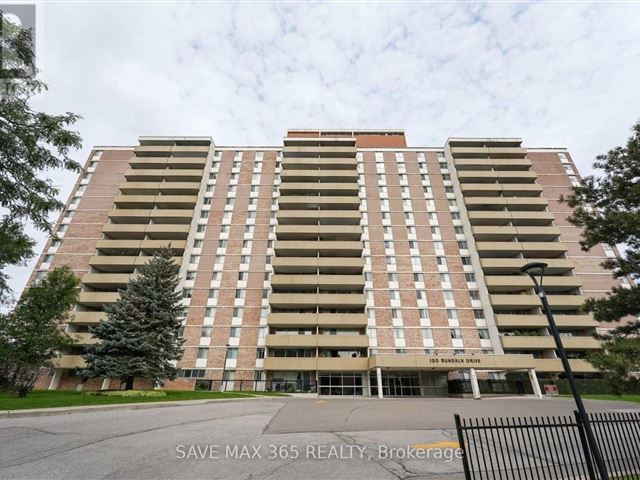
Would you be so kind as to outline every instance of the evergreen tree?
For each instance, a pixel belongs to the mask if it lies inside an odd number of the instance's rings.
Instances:
[[[59,324],[68,320],[71,310],[77,301],[80,289],[80,282],[67,265],[50,271],[42,280],[34,282],[24,293],[13,311],[0,315],[0,390],[12,391],[23,397],[33,388],[42,367],[53,367],[52,361],[63,347],[71,344],[71,338],[59,329]]]
[[[154,254],[153,258],[140,269],[140,275],[128,282],[126,290],[121,290],[119,300],[105,307],[106,318],[90,332],[100,343],[89,346],[84,356],[87,364],[81,373],[83,378],[107,377],[118,378],[126,384],[125,388],[129,390],[133,388],[134,377],[146,378],[161,384],[164,380],[177,378],[177,370],[173,363],[182,357],[182,339],[179,333],[181,325],[179,317],[183,309],[180,294],[177,290],[179,268],[173,260],[173,251],[166,246]]]

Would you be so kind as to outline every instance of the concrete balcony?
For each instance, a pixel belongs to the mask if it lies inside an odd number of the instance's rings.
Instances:
[[[312,196],[292,195],[288,196],[281,196],[278,201],[278,206],[282,209],[307,209],[315,210],[319,209],[354,210],[358,210],[360,205],[360,201],[358,197],[354,195],[348,196],[320,196],[316,195]]]
[[[124,288],[129,281],[133,278],[133,275],[126,273],[87,273],[82,278],[82,283],[93,288],[106,289]]]
[[[548,200],[538,197],[499,197],[495,198],[489,197],[477,197],[469,196],[464,199],[467,209],[471,211],[480,211],[505,210],[512,211],[542,211],[546,209],[548,205]]]
[[[491,294],[490,299],[491,305],[496,309],[507,309],[512,310],[541,308],[541,303],[539,297],[534,294],[515,294],[511,295],[505,294]],[[583,295],[546,295],[551,306],[554,311],[563,310],[578,310],[586,300],[587,297]]]
[[[156,157],[167,157],[171,155],[171,145],[139,145],[134,148],[134,152],[136,156],[145,157],[151,156]]]
[[[364,277],[361,275],[320,275],[312,274],[302,275],[280,274],[277,273],[271,276],[271,283],[272,287],[291,288],[298,286],[328,288],[343,289],[350,290],[364,287]]]
[[[188,169],[192,168],[197,169],[201,169],[205,167],[207,161],[207,157],[185,157],[173,156],[168,158],[167,163],[168,168],[177,168]]]
[[[340,357],[318,357],[317,362],[317,371],[368,371],[368,358],[364,357],[355,358],[345,357],[344,358]]]
[[[485,275],[485,283],[490,293],[510,292],[525,291],[533,288],[533,281],[526,275]],[[545,275],[544,280],[544,289],[547,294],[554,292],[569,292],[577,289],[581,287],[582,283],[578,277],[572,276],[559,276]]]
[[[199,182],[202,180],[203,172],[201,169],[169,169],[167,168],[153,169],[136,168],[125,171],[124,176],[128,182],[160,182],[166,179],[166,181],[185,182]]]
[[[526,154],[527,150],[523,148],[513,147],[501,147],[497,146],[489,147],[471,146],[467,147],[457,146],[451,146],[451,155],[455,157],[476,158],[524,158]]]
[[[559,242],[502,242],[498,241],[492,242],[488,242],[478,241],[476,244],[479,255],[483,258],[494,257],[494,258],[518,256],[521,252],[525,258],[553,258],[561,255],[568,250],[563,243]]]
[[[485,275],[511,275],[519,273],[520,268],[530,261],[529,259],[519,258],[482,258],[480,262]],[[559,275],[567,273],[573,270],[574,266],[572,261],[564,259],[543,259],[535,259],[539,261],[549,264],[545,271],[547,275]]]
[[[115,197],[114,202],[119,208],[125,209],[129,208],[134,209],[151,209],[156,205],[168,209],[193,209],[197,202],[197,195],[119,195]]]
[[[78,304],[91,307],[100,307],[106,304],[113,303],[119,298],[119,294],[116,292],[80,292]]]
[[[173,224],[163,223],[161,224],[108,224],[103,227],[103,233],[111,239],[137,239],[142,240],[146,238],[162,240],[186,240],[190,229],[190,225],[186,224],[177,225]]]
[[[73,316],[69,322],[70,324],[89,325],[95,325],[105,318],[106,316],[105,312],[85,311],[80,312],[73,312]]]
[[[311,313],[270,313],[267,318],[267,323],[269,326],[282,327],[301,327],[316,326],[330,328],[363,328],[367,326],[367,319],[365,314],[359,313],[346,314],[344,313],[323,313],[319,314]]]
[[[265,346],[272,348],[302,348],[317,347],[317,335],[278,335],[268,334],[265,339]]]
[[[554,219],[553,213],[549,212],[534,212],[518,211],[514,212],[508,211],[468,211],[468,217],[472,226],[497,226],[510,224],[514,226],[550,226]]]
[[[266,335],[265,346],[272,348],[303,348],[316,347],[339,348],[367,348],[369,345],[368,336],[363,335],[278,335]]]
[[[191,210],[179,209],[112,209],[108,214],[113,223],[122,224],[148,224],[151,218],[154,223],[173,224],[190,224],[193,218],[193,213]]]
[[[139,267],[145,264],[153,258],[152,256],[117,256],[102,255],[90,257],[89,265],[103,272],[114,272],[129,273],[133,272],[135,268]],[[177,256],[173,258],[176,264],[180,265],[182,261],[182,257]]]
[[[543,190],[543,186],[537,184],[509,183],[501,183],[503,196],[509,197],[512,196],[524,197],[528,196],[533,197],[538,197],[542,194]]]
[[[170,246],[176,255],[182,255],[186,247],[186,240],[98,240],[96,243],[96,249],[107,255],[127,256],[132,254],[136,255],[141,251],[151,254],[156,251],[166,246]]]
[[[534,183],[538,176],[533,171],[511,171],[507,170],[503,171],[483,170],[464,170],[458,172],[458,178],[461,184],[472,183],[498,183],[502,184],[509,183],[516,183],[529,184]]]
[[[362,243],[358,241],[308,241],[280,240],[275,243],[276,255],[283,257],[310,256],[317,256],[319,252],[321,257],[360,257],[362,253]]]
[[[356,155],[356,149],[355,145],[351,146],[341,146],[333,145],[319,146],[317,145],[301,146],[302,145],[294,146],[285,145],[283,151],[284,157],[311,157],[309,156],[318,157],[354,158]]]
[[[364,294],[354,293],[335,294],[297,293],[271,293],[269,300],[270,305],[275,308],[306,308],[318,306],[324,308],[364,308],[366,302]]]
[[[526,158],[520,159],[516,158],[510,159],[506,158],[502,159],[472,158],[457,158],[453,161],[458,171],[477,170],[488,170],[492,169],[496,170],[519,171],[527,170],[532,166],[532,162]]]
[[[303,157],[283,157],[282,164],[283,169],[305,169],[309,168],[330,169],[336,169],[355,170],[357,167],[357,162],[355,158],[323,157],[324,158],[314,157],[307,158]]]
[[[494,316],[496,324],[499,328],[521,329],[524,328],[545,328],[549,325],[546,315],[526,315],[504,314],[499,314]],[[591,315],[554,315],[555,322],[559,329],[595,329],[598,325]]]
[[[336,258],[328,257],[324,258],[312,257],[274,257],[272,264],[276,273],[316,273],[314,272],[324,273],[361,274],[364,266],[364,261],[363,257],[357,258],[352,257],[348,258]]]
[[[369,340],[367,335],[325,335],[321,334],[316,336],[317,338],[317,343],[318,347],[337,348],[368,348],[369,344]]]
[[[560,359],[535,359],[535,370],[539,373],[563,373],[563,368]],[[582,359],[570,359],[569,361],[571,368],[574,373],[595,373],[599,371],[594,366],[587,361]]]
[[[516,227],[510,226],[473,226],[472,231],[475,241],[491,242],[508,241],[516,237],[517,234]]]
[[[543,190],[542,186],[535,184],[525,184],[515,183],[511,184],[497,183],[462,183],[460,186],[462,192],[465,197],[493,197],[502,195],[505,197],[519,196],[517,197],[539,197]]]
[[[62,355],[61,357],[53,360],[53,364],[54,368],[69,369],[82,368],[86,366],[86,363],[83,358],[79,355]]]
[[[265,357],[263,365],[264,370],[289,371],[316,371],[316,357]]]
[[[279,190],[281,194],[281,198],[287,195],[293,195],[297,193],[307,194],[310,193],[319,193],[322,195],[346,196],[351,195],[357,196],[359,191],[359,187],[357,183],[334,183],[328,182],[324,183],[302,182],[287,182],[281,184]]]
[[[361,213],[355,209],[354,211],[348,210],[280,210],[277,216],[279,225],[293,225],[310,224],[315,225],[319,224],[324,225],[359,225],[361,220]]]
[[[501,336],[501,342],[504,350],[548,350],[556,348],[555,342],[552,336],[529,336],[519,335],[517,336]],[[562,344],[566,350],[586,350],[601,349],[600,343],[595,338],[588,336],[562,336]]]
[[[303,169],[291,169],[282,171],[281,178],[283,182],[318,182],[357,182],[358,177],[358,173],[355,169],[351,170],[337,170]]]
[[[279,225],[276,230],[276,235],[278,240],[305,239],[316,240],[320,237],[320,240],[343,240],[360,241],[362,234],[362,230],[361,226],[341,225]]]
[[[168,157],[164,156],[133,156],[129,162],[130,167],[134,169],[164,169],[166,166],[168,161]]]
[[[180,182],[176,181],[152,182],[134,182],[124,181],[119,188],[121,193],[127,195],[156,195],[160,194],[165,195],[197,195],[201,186],[200,182]]]
[[[185,156],[188,157],[207,157],[209,152],[210,146],[196,146],[180,145],[176,145],[171,148],[171,152],[172,156],[179,157]]]
[[[522,242],[552,242],[560,236],[560,229],[556,227],[543,227],[529,226],[525,227],[521,226],[473,226],[472,230],[474,237],[477,241],[508,241],[515,238]]]

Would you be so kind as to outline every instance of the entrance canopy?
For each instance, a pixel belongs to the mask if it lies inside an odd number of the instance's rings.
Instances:
[[[535,360],[532,355],[447,355],[377,354],[369,357],[369,369],[379,368],[384,369],[399,369],[406,370],[417,369],[421,370],[448,371],[463,369],[488,370],[526,370],[535,368]]]

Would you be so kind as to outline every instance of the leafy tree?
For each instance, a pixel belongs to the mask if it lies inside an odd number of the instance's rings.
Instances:
[[[563,200],[575,210],[569,219],[572,224],[583,228],[581,245],[585,252],[601,242],[612,245],[624,244],[624,255],[620,258],[611,258],[602,263],[603,267],[612,270],[615,277],[629,276],[634,280],[640,279],[640,122],[633,127],[633,134],[628,140],[626,147],[618,147],[611,150],[606,154],[598,156],[593,166],[604,173],[600,176],[589,176],[584,178],[582,186],[573,187],[571,194]],[[626,316],[638,317],[640,313],[640,287],[634,281],[631,288],[614,287],[607,297],[600,299],[590,299],[585,305],[586,310],[593,313],[596,320],[608,322],[617,321]],[[639,333],[640,323],[635,321],[619,330],[627,334]]]
[[[51,115],[33,110],[30,105],[31,98],[48,87],[35,77],[35,61],[32,45],[32,36],[29,30],[18,27],[3,19],[0,46],[2,57],[0,64],[0,156],[0,208],[5,212],[0,220],[0,270],[9,265],[20,265],[33,256],[33,242],[29,242],[21,229],[26,221],[31,221],[36,228],[52,234],[51,214],[63,208],[64,204],[56,198],[60,191],[44,175],[47,170],[64,169],[76,172],[81,170],[80,165],[69,157],[70,150],[81,148],[81,139],[78,133],[67,129],[81,117],[69,112],[62,115]],[[3,273],[0,277],[0,299],[5,300],[8,293],[7,277]]]
[[[181,324],[179,317],[183,309],[180,293],[177,291],[179,267],[174,261],[172,250],[167,247],[156,252],[153,258],[140,269],[139,276],[129,281],[126,290],[121,290],[119,300],[105,307],[106,318],[90,331],[100,342],[89,347],[84,355],[87,365],[81,373],[83,378],[107,377],[120,379],[128,390],[133,388],[134,377],[151,379],[160,385],[164,380],[177,378],[177,370],[174,363],[182,357],[182,339],[179,334]]]
[[[630,390],[631,385],[638,382],[638,380],[630,376],[630,372],[635,372],[640,371],[640,342],[637,338],[620,335],[615,335],[610,337],[603,342],[603,349],[589,354],[588,359],[595,367],[605,372],[605,376],[613,393],[617,395],[621,395]]]
[[[23,397],[33,388],[41,368],[53,366],[52,361],[60,350],[70,344],[70,338],[59,329],[59,324],[68,320],[72,308],[77,301],[80,289],[80,282],[67,265],[50,271],[46,277],[33,283],[23,294],[13,311],[0,315],[0,389],[12,391]]]
[[[624,244],[623,255],[619,258],[611,258],[602,263],[603,267],[613,271],[614,277],[629,276],[633,281],[630,288],[614,287],[606,297],[598,299],[588,299],[584,306],[585,310],[593,313],[595,319],[601,322],[614,322],[631,315],[637,320],[631,320],[602,336],[605,351],[592,354],[589,359],[596,367],[606,371],[616,392],[624,391],[630,380],[629,374],[640,370],[640,323],[637,319],[640,314],[640,287],[637,282],[640,277],[640,121],[634,127],[625,147],[617,147],[598,157],[593,166],[603,173],[598,176],[587,176],[581,186],[573,187],[571,194],[562,200],[575,210],[568,220],[573,224],[583,228],[581,246],[586,252],[599,243],[613,245]]]

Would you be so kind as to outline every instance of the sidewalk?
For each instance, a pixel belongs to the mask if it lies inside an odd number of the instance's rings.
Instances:
[[[287,397],[256,396],[254,397],[246,397],[215,399],[189,400],[140,403],[128,403],[105,405],[73,406],[69,407],[60,407],[33,409],[7,410],[0,410],[0,419],[11,418],[30,417],[71,414],[91,411],[98,412],[129,409],[133,410],[177,406],[183,406],[216,403],[221,403],[261,399],[266,399],[289,398]]]

